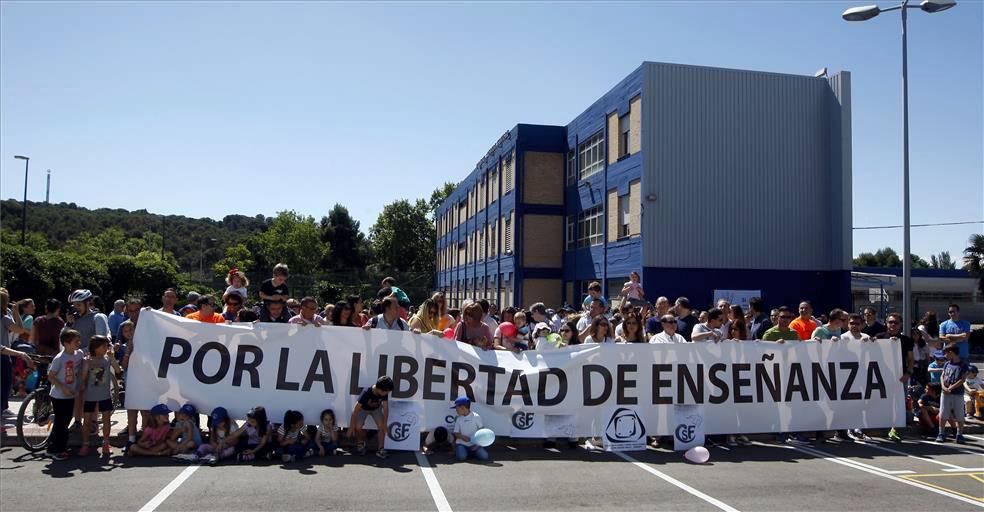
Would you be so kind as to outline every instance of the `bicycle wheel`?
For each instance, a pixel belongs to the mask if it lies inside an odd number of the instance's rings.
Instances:
[[[47,389],[42,388],[34,391],[27,396],[20,407],[16,423],[16,433],[19,441],[28,451],[42,451],[48,444],[53,424],[53,404]]]

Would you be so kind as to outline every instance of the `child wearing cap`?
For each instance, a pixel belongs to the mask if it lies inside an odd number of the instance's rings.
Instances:
[[[984,384],[978,374],[978,366],[970,365],[968,371],[968,375],[964,383],[966,411],[967,419],[972,419],[975,417],[979,419],[984,418]]]
[[[940,383],[940,381],[944,366],[946,362],[946,358],[943,350],[936,350],[933,355],[934,360],[929,364],[928,369],[929,379],[930,383]]]
[[[961,359],[959,354],[960,350],[955,343],[945,346],[944,352],[948,361],[943,367],[941,378],[942,393],[940,411],[940,422],[939,433],[935,441],[943,443],[946,439],[945,421],[950,420],[956,421],[955,441],[960,444],[966,443],[961,431],[964,425],[965,406],[964,401],[964,383],[969,371],[969,364]]]
[[[394,388],[393,380],[387,376],[381,376],[375,384],[363,391],[353,409],[348,432],[349,437],[355,437],[357,444],[357,452],[360,456],[366,453],[366,433],[363,427],[367,417],[372,417],[376,426],[378,448],[376,454],[379,458],[386,458],[387,454],[384,445],[386,434],[386,427],[388,423],[388,395]]]
[[[210,415],[208,420],[209,442],[201,444],[196,452],[198,459],[209,464],[215,464],[220,460],[232,457],[235,453],[235,439],[232,434],[234,425],[226,409],[222,407],[216,407]]]
[[[175,415],[175,423],[170,433],[167,443],[172,455],[179,459],[192,461],[197,459],[195,452],[202,443],[201,433],[198,424],[198,413],[196,407],[189,403],[182,406]]]
[[[472,436],[484,426],[481,417],[470,409],[471,401],[466,397],[460,397],[455,400],[453,408],[458,416],[455,422],[454,430],[455,446],[455,456],[460,461],[467,460],[470,456],[482,461],[487,461],[489,456],[485,448],[471,441]]]
[[[170,449],[167,443],[168,434],[170,433],[170,415],[171,411],[167,405],[163,404],[158,404],[152,408],[147,422],[144,426],[142,433],[139,440],[127,450],[126,455],[131,456],[141,455],[144,456],[162,456],[170,453]]]

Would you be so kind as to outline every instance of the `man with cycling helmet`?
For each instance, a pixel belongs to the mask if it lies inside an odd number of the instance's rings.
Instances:
[[[70,327],[79,332],[84,346],[88,346],[89,340],[95,335],[110,336],[110,332],[108,318],[103,314],[96,311],[93,307],[93,303],[94,295],[89,289],[78,289],[71,293],[68,300],[71,305],[74,319]]]

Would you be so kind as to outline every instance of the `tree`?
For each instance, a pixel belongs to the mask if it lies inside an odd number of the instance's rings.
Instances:
[[[257,235],[256,240],[260,253],[267,262],[281,262],[286,263],[294,274],[307,275],[314,273],[322,259],[328,253],[329,247],[321,242],[319,229],[313,217],[309,216],[303,216],[294,211],[283,211],[278,213],[267,230]]]
[[[901,258],[894,249],[887,247],[878,250],[874,253],[860,253],[853,261],[853,265],[861,267],[877,267],[898,268],[902,266]],[[912,268],[929,268],[929,263],[913,253],[909,255],[912,263]]]
[[[457,184],[452,182],[445,182],[445,183],[433,191],[428,202],[428,206],[430,211],[431,217],[433,219],[440,205],[447,199],[457,186]]]
[[[224,280],[233,267],[245,273],[253,269],[254,262],[252,253],[243,242],[225,247],[225,256],[220,260],[214,264],[213,269],[216,278]]]
[[[968,247],[963,250],[964,269],[972,275],[979,277],[978,287],[981,293],[984,293],[984,234],[972,234],[968,241]]]
[[[431,209],[429,203],[419,199],[413,204],[404,199],[385,206],[370,231],[369,238],[380,271],[433,271],[436,237],[434,226],[430,219]]]
[[[956,268],[955,262],[952,261],[949,251],[943,251],[936,255],[931,255],[930,267],[936,269],[946,269],[951,270]]]
[[[331,248],[330,256],[326,258],[322,266],[327,270],[334,270],[351,269],[364,267],[367,258],[366,237],[360,230],[360,223],[352,218],[346,207],[336,203],[327,217],[323,217],[320,222],[321,241]]]

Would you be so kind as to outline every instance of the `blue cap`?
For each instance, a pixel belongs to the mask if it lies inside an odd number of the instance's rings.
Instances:
[[[468,397],[464,396],[456,399],[452,408],[455,408],[461,406],[470,407],[472,402]]]
[[[198,416],[197,409],[192,403],[187,403],[181,407],[179,411],[180,412],[188,416],[193,418]]]
[[[210,418],[213,424],[219,423],[229,418],[229,415],[227,411],[224,407],[217,407],[210,413]]]
[[[153,416],[168,415],[172,412],[170,408],[165,404],[158,404],[151,408],[150,413]]]
[[[979,370],[977,366],[975,365],[971,365],[968,367],[968,371],[971,373],[978,373]]]
[[[936,359],[944,359],[945,355],[943,350],[937,350],[933,353],[933,357]]]

